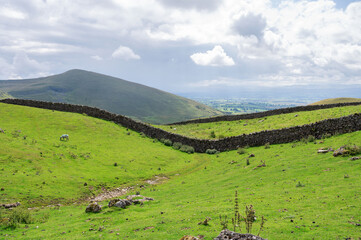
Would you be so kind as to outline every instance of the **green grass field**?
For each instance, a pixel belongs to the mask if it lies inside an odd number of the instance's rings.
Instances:
[[[0,104],[0,128],[6,129],[5,134],[0,133],[1,186],[6,190],[0,192],[0,203],[20,200],[26,207],[45,205],[59,201],[68,204],[60,207],[45,207],[30,211],[35,220],[30,224],[22,224],[14,230],[0,225],[0,239],[179,239],[185,235],[203,235],[207,239],[213,239],[221,230],[219,214],[233,216],[234,194],[238,190],[242,215],[245,205],[253,204],[258,218],[252,232],[257,233],[261,215],[267,219],[262,237],[270,239],[332,239],[359,238],[361,234],[360,226],[355,226],[361,223],[361,169],[360,161],[350,161],[348,157],[333,157],[332,153],[318,154],[317,149],[324,147],[337,148],[346,144],[361,144],[361,131],[342,135],[311,143],[298,142],[287,144],[271,145],[269,149],[262,147],[247,148],[245,154],[240,155],[235,151],[224,152],[217,155],[197,154],[190,155],[173,149],[109,122],[75,114]],[[144,180],[163,173],[170,178],[164,183],[156,186],[136,187],[133,192],[139,191],[142,195],[156,199],[143,205],[133,205],[123,209],[104,207],[102,212],[96,214],[84,213],[88,202],[72,203],[89,194],[89,184],[99,191],[104,184],[109,188],[127,185],[134,186]],[[70,142],[59,142],[59,136],[64,133],[70,134]],[[211,218],[208,226],[197,225],[207,217]],[[0,218],[5,218],[10,214],[10,210],[2,210]],[[246,159],[252,152],[255,156],[250,159],[250,165],[246,165]],[[255,167],[265,161],[266,167]],[[299,181],[304,187],[296,187]],[[233,228],[230,220],[228,227]],[[114,161],[119,165],[114,168]],[[108,205],[106,200],[101,205]]]
[[[357,102],[361,102],[361,98],[328,98],[330,99],[326,99],[310,104],[311,105],[316,105],[329,104],[342,103]]]
[[[319,121],[332,118],[337,118],[361,112],[361,105],[357,106],[351,106],[327,109],[292,113],[247,120],[229,121],[223,121],[208,123],[189,124],[181,125],[153,125],[167,131],[194,138],[207,139],[212,138],[210,133],[214,132],[215,138],[221,138],[251,133],[266,130],[278,129],[313,123]]]

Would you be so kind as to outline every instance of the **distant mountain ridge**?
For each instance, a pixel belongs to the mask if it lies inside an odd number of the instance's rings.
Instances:
[[[156,89],[110,76],[82,70],[74,69],[61,74],[41,78],[21,80],[6,80],[0,81],[0,98],[12,97],[16,98],[68,103],[84,105],[97,107],[115,113],[125,115],[146,122],[154,124],[162,124],[198,118],[208,117],[222,114],[221,112],[198,102]]]

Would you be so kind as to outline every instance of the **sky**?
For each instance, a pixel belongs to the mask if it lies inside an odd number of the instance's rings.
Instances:
[[[33,78],[61,73],[71,69],[82,69],[109,75],[174,93],[186,95],[209,94],[217,92],[225,94],[241,94],[248,88],[255,92],[267,89],[291,92],[301,88],[305,91],[319,89],[332,89],[334,93],[341,88],[346,88],[361,96],[361,1],[339,0],[156,0],[0,0],[0,79],[20,79]]]

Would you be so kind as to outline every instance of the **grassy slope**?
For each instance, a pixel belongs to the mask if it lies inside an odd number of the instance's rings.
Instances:
[[[181,125],[157,125],[155,126],[171,132],[195,138],[209,139],[212,131],[214,131],[217,138],[223,135],[225,137],[233,136],[266,130],[278,129],[283,128],[312,123],[326,119],[332,118],[336,118],[352,114],[361,112],[361,105],[357,106],[352,106],[328,109],[317,110],[315,111],[301,112],[278,115],[262,118],[248,120],[228,121],[224,121],[208,123],[191,124]],[[296,118],[295,115],[299,115]]]
[[[0,173],[0,187],[5,187],[6,191],[0,192],[1,202],[26,201],[29,205],[50,204],[54,198],[60,198],[54,201],[69,202],[89,195],[102,187],[113,188],[128,184],[133,184],[140,180],[149,178],[158,174],[171,174],[198,164],[198,161],[203,161],[201,157],[187,154],[165,148],[161,143],[153,143],[152,139],[142,138],[139,134],[109,122],[76,114],[52,111],[26,107],[0,104],[0,128],[6,130],[4,134],[0,132],[0,160],[1,166]],[[63,142],[58,139],[64,132],[70,135],[70,142]],[[119,166],[114,166],[115,161]],[[89,186],[84,186],[85,181]]]
[[[239,155],[234,151],[222,153],[217,156],[201,154],[187,155],[142,138],[133,132],[127,137],[132,138],[132,145],[128,145],[127,155],[120,159],[136,154],[139,158],[154,159],[147,164],[151,164],[155,159],[151,158],[154,151],[165,156],[177,156],[181,158],[178,163],[181,169],[186,164],[193,164],[197,159],[201,160],[201,165],[192,167],[187,171],[178,171],[179,175],[173,175],[167,183],[161,185],[140,190],[143,195],[155,198],[154,202],[147,203],[143,206],[131,206],[124,210],[104,208],[103,213],[87,215],[84,211],[86,204],[42,209],[33,213],[37,219],[49,217],[45,223],[37,222],[28,226],[22,225],[16,230],[1,228],[0,238],[6,236],[17,239],[117,239],[178,239],[187,234],[203,235],[209,240],[220,232],[219,214],[227,214],[232,217],[234,191],[238,189],[241,209],[247,204],[252,204],[256,210],[257,216],[264,215],[267,219],[265,231],[260,235],[269,239],[341,239],[360,236],[360,229],[349,222],[361,223],[361,204],[359,187],[361,183],[360,161],[351,161],[346,157],[333,157],[331,153],[317,155],[317,149],[321,147],[338,147],[345,144],[359,144],[361,140],[361,132],[352,133],[326,139],[321,143],[297,143],[278,145],[272,145],[270,149],[260,147],[247,149],[247,154]],[[84,127],[84,121],[99,122],[93,119],[74,114],[64,114],[68,118],[81,123],[74,126],[68,123],[58,123],[44,127],[43,116],[49,122],[55,115],[64,116],[63,113],[34,109],[33,123],[40,122],[35,128],[28,120],[22,127],[23,132],[32,132],[28,138],[32,138],[35,131],[41,132],[36,137],[38,143],[56,151],[49,146],[60,143],[52,136],[57,136],[66,130],[71,136],[71,141],[63,144],[73,145],[77,142],[79,152],[89,151],[82,148],[89,144],[90,135],[97,131],[95,124],[93,131],[83,132],[91,126]],[[124,137],[125,129],[99,120],[104,137],[99,143],[104,146],[118,140],[118,133]],[[36,164],[17,158],[7,162],[5,170],[7,183],[6,189],[17,185],[19,172],[13,175],[7,168],[23,164],[22,169],[31,168]],[[33,111],[23,107],[12,107],[4,115],[15,114],[6,120],[12,119],[18,126]],[[14,146],[11,151],[18,149],[18,154],[23,155],[31,144],[25,144],[22,139],[15,139],[6,146]],[[113,181],[106,176],[114,172],[113,159],[102,167],[104,172],[96,171],[92,178],[100,174],[104,177],[103,181]],[[196,225],[206,217],[212,218],[209,226]],[[257,156],[250,159],[250,165],[246,166],[246,156],[251,153]],[[264,159],[268,166],[253,170]],[[31,183],[24,183],[33,190],[37,182],[34,178]],[[107,134],[104,125],[108,126],[115,135]],[[108,145],[107,150],[93,155],[104,154],[114,148]],[[94,167],[89,163],[84,168],[88,171]],[[306,187],[295,187],[299,180]],[[57,131],[63,124],[70,128]],[[63,165],[59,165],[57,172],[66,169]],[[16,117],[15,112],[23,117],[22,121]],[[63,181],[70,182],[74,180],[67,178]],[[144,148],[149,151],[139,154]],[[140,145],[142,149],[130,147]],[[104,231],[98,231],[99,227],[104,227]],[[133,167],[129,166],[128,170],[132,172]],[[83,161],[82,158],[71,162]],[[86,141],[81,135],[87,135]],[[343,178],[346,173],[350,178]],[[42,117],[36,117],[40,112]],[[1,121],[2,126],[7,121]],[[96,231],[89,231],[90,227]],[[31,112],[26,114],[25,109]]]
[[[311,105],[316,105],[331,104],[340,103],[357,102],[361,102],[361,98],[329,98],[331,99],[326,99],[310,104]]]
[[[129,116],[146,122],[155,123],[168,123],[190,119],[203,117],[207,117],[220,114],[222,113],[209,107],[191,100],[149,87],[108,76],[91,72],[79,70],[72,70],[61,74],[42,78],[17,81],[0,81],[0,90],[6,92],[14,97],[18,98],[71,103],[98,107],[116,113]]]

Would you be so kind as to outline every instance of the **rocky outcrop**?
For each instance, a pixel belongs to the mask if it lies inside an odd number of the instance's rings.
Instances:
[[[98,213],[102,210],[102,206],[95,202],[91,203],[86,207],[86,208],[85,212],[87,213],[91,212],[92,213]]]
[[[6,208],[6,209],[13,208],[17,207],[21,205],[19,202],[15,202],[17,203],[4,204],[0,204],[0,206]]]
[[[268,239],[261,238],[261,237],[250,234],[245,234],[233,232],[229,230],[225,229],[227,230],[222,230],[220,234],[213,240],[266,240]]]

